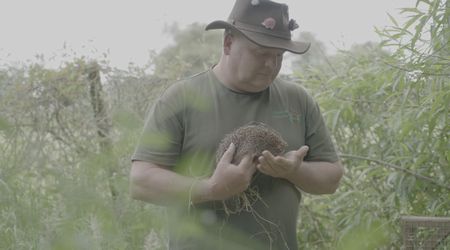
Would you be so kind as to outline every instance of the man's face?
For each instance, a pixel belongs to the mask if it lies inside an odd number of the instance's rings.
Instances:
[[[279,73],[282,63],[284,50],[279,49],[262,47],[250,41],[241,35],[234,35],[232,45],[231,43],[229,58],[229,65],[235,74],[233,77],[234,79],[233,87],[237,90],[247,92],[258,92],[267,88],[273,81]]]

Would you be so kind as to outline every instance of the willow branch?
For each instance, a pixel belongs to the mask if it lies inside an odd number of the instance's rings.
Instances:
[[[406,72],[413,72],[415,69],[406,68],[401,66],[392,64],[386,61],[382,60],[382,64],[383,63],[393,68]],[[450,76],[450,73],[439,73],[424,71],[419,72],[423,75],[430,76]]]
[[[412,175],[418,179],[420,179],[431,183],[443,188],[450,190],[450,186],[448,186],[439,182],[438,182],[431,178],[414,172],[410,170],[393,164],[388,162],[367,157],[354,155],[346,154],[340,154],[339,156],[343,158],[348,158],[352,159],[363,160],[371,162],[374,162],[399,171],[403,172],[407,174]]]

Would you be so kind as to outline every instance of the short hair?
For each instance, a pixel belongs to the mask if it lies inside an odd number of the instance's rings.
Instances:
[[[223,36],[226,37],[228,35],[232,35],[232,29],[228,28],[226,28],[225,27]]]

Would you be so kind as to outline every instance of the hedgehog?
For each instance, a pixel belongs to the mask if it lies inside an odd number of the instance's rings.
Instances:
[[[253,163],[258,164],[258,159],[262,154],[262,152],[266,150],[270,152],[275,156],[283,154],[287,148],[287,144],[279,133],[265,124],[260,122],[253,122],[238,128],[225,136],[222,140],[216,152],[216,162],[218,163],[225,152],[232,142],[235,146],[235,152],[231,164],[239,164],[246,154],[253,157]],[[260,198],[257,185],[251,185],[260,173],[258,171],[253,175],[250,187],[242,193],[222,202],[226,214],[237,213],[244,210],[249,211],[252,209],[252,205]]]
[[[238,165],[245,155],[251,155],[255,164],[257,160],[264,150],[271,152],[275,156],[283,154],[287,146],[287,144],[279,133],[265,124],[260,122],[253,122],[238,128],[225,136],[219,145],[216,155],[216,162],[220,162],[219,161],[232,142],[235,145],[236,149],[231,163]]]

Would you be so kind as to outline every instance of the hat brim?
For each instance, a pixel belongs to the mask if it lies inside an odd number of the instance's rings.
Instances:
[[[205,28],[205,30],[222,29],[232,29],[238,31],[251,41],[259,45],[264,47],[281,49],[289,51],[296,54],[303,54],[308,51],[310,47],[310,43],[298,41],[294,41],[272,36],[258,32],[240,29],[237,27],[225,21],[218,20],[210,23]]]

